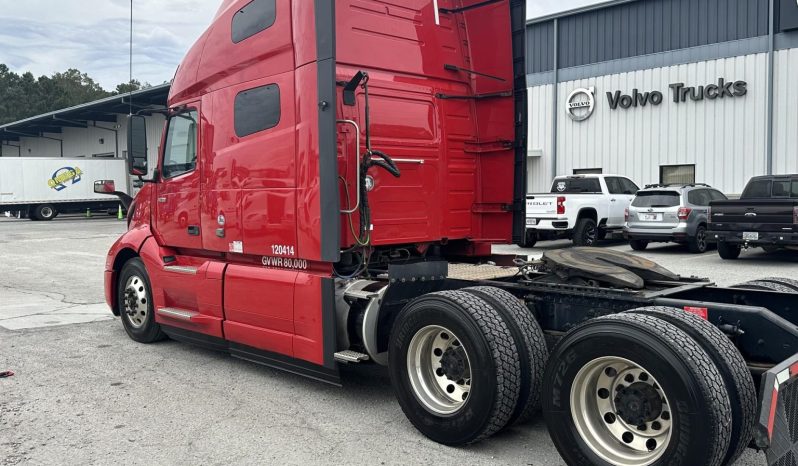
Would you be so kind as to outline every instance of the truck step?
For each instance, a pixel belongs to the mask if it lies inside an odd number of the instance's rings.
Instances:
[[[366,354],[350,350],[334,353],[334,357],[336,361],[344,363],[357,363],[369,360],[369,356]]]
[[[174,308],[158,308],[157,313],[162,316],[178,320],[191,322],[201,316],[198,312]]]
[[[165,266],[164,271],[183,274],[192,275],[196,275],[198,270],[196,267],[184,266],[173,265],[171,266]]]
[[[370,300],[375,297],[376,297],[380,294],[371,292],[359,290],[349,290],[345,292],[345,297],[353,299],[357,299]]]

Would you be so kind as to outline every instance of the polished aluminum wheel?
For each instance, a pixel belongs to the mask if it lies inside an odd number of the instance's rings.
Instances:
[[[572,416],[581,437],[594,453],[607,462],[621,466],[644,466],[653,463],[663,455],[672,437],[672,421],[670,405],[666,395],[659,384],[647,370],[630,360],[618,357],[602,357],[589,362],[579,372],[574,380],[570,394]]]
[[[54,217],[54,209],[48,206],[44,206],[46,207],[42,207],[40,211],[41,215],[42,218],[47,219]]]
[[[128,278],[124,291],[124,308],[123,317],[127,319],[128,323],[135,328],[140,328],[145,324],[149,307],[149,299],[145,282],[139,276],[133,275]]]
[[[438,415],[451,415],[461,410],[466,403],[471,389],[471,366],[467,351],[457,336],[449,330],[440,326],[428,326],[419,330],[410,342],[407,354],[407,369],[414,394],[427,410]]]

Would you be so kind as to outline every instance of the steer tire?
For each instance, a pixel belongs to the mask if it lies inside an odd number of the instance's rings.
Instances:
[[[573,242],[575,246],[582,247],[590,247],[595,246],[598,240],[598,236],[599,230],[596,221],[590,218],[583,217],[583,218],[578,219],[573,233]]]
[[[130,338],[140,343],[153,343],[167,338],[160,326],[155,320],[153,296],[151,284],[145,266],[139,257],[131,259],[122,267],[117,284],[117,302],[124,329]],[[129,304],[127,294],[128,288],[138,290],[136,304],[141,306],[140,310],[144,312],[143,317],[140,313],[134,317],[128,312]]]
[[[635,251],[642,251],[646,250],[649,244],[649,241],[643,240],[630,240],[630,244],[631,248]]]
[[[718,253],[721,258],[725,260],[735,260],[739,258],[742,250],[741,246],[732,244],[723,241],[719,241],[717,245],[718,249]]]
[[[797,294],[798,292],[793,286],[770,280],[765,279],[761,280],[753,280],[735,286],[735,288],[740,288],[756,290],[770,291],[793,294]]]
[[[519,357],[511,332],[499,313],[489,304],[475,295],[461,291],[444,291],[424,295],[411,301],[398,315],[391,331],[389,345],[389,371],[396,397],[407,418],[422,433],[433,441],[450,446],[456,446],[474,443],[489,437],[504,428],[512,416],[518,400],[521,376]],[[432,408],[444,406],[429,402],[431,395],[436,400],[445,399],[444,389],[435,389],[439,379],[454,389],[448,375],[436,377],[436,371],[430,363],[433,354],[440,357],[437,347],[427,355],[427,350],[436,346],[438,339],[429,344],[417,344],[430,332],[434,335],[443,335],[466,354],[470,376],[468,394],[448,412]],[[429,373],[430,384],[421,384],[418,378]],[[414,384],[429,390],[415,389]],[[454,347],[450,346],[444,356]]]
[[[506,291],[495,287],[472,287],[461,290],[483,299],[499,313],[511,332],[519,357],[521,374],[519,400],[511,417],[508,424],[528,422],[540,409],[541,397],[541,388],[546,365],[548,358],[548,353],[545,336],[540,326],[530,311],[517,297]]]
[[[568,465],[616,465],[634,449],[634,456],[639,463],[660,466],[679,464],[695,466],[720,466],[726,455],[731,437],[731,409],[723,378],[710,357],[688,334],[668,322],[651,316],[635,314],[619,314],[593,319],[566,334],[552,352],[545,376],[543,411],[551,439]],[[646,427],[648,433],[659,431],[665,436],[651,443],[639,426]],[[642,422],[638,416],[646,416]]]
[[[753,436],[757,406],[757,394],[751,374],[743,357],[728,337],[716,327],[707,321],[680,309],[654,306],[635,309],[626,312],[630,313],[647,315],[661,319],[679,328],[701,346],[714,363],[724,381],[732,409],[732,427],[729,447],[722,464],[733,464],[747,447]]]

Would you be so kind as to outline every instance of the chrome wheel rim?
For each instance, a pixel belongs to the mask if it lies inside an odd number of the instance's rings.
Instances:
[[[146,322],[149,306],[149,300],[146,285],[143,279],[136,275],[132,275],[127,279],[124,291],[124,315],[130,325],[135,328],[141,328]]]
[[[672,421],[670,404],[664,391],[650,372],[630,360],[618,357],[602,357],[589,362],[579,372],[574,380],[570,396],[572,416],[581,437],[593,452],[607,462],[621,466],[645,466],[653,463],[662,457],[670,442],[672,435]]]
[[[471,388],[471,366],[467,351],[457,336],[446,328],[434,325],[421,328],[411,340],[407,354],[407,370],[414,395],[428,411],[440,415],[451,415],[461,410],[467,402]]]
[[[50,218],[53,214],[53,209],[49,207],[43,207],[41,210],[41,214],[43,218]]]

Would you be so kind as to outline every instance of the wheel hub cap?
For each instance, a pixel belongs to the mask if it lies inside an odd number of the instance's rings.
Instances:
[[[665,452],[672,436],[672,422],[669,402],[664,391],[652,375],[646,369],[630,360],[618,357],[602,357],[587,363],[578,373],[574,380],[571,391],[571,414],[581,437],[592,451],[607,462],[621,466],[645,466],[656,462]]]
[[[422,328],[413,337],[408,348],[407,357],[407,369],[410,383],[415,397],[428,411],[440,415],[451,415],[461,410],[467,401],[471,390],[471,368],[467,349],[463,347],[457,335],[444,327],[432,325]]]
[[[147,291],[144,280],[138,276],[132,275],[126,282],[123,298],[124,308],[123,317],[135,328],[139,328],[143,326],[147,317],[149,306],[149,299],[147,295]]]

